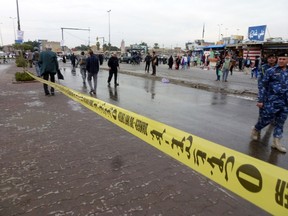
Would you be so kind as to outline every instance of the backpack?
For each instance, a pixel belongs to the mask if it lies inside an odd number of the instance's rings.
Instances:
[[[244,64],[246,67],[250,67],[251,61],[250,59],[246,59]]]
[[[80,59],[79,64],[82,65],[86,65],[86,57],[85,56],[81,56]]]
[[[39,52],[34,52],[33,57],[34,62],[35,61],[39,61],[39,55],[40,57]]]

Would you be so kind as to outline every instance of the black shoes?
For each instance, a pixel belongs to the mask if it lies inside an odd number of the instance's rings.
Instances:
[[[114,86],[119,86],[119,84],[118,83],[114,83]],[[109,82],[108,83],[108,87],[110,87],[111,86]]]
[[[88,93],[96,95],[96,91],[92,90]]]
[[[54,96],[56,94],[53,92],[51,92],[51,95],[48,91],[46,94],[45,92],[45,96]]]

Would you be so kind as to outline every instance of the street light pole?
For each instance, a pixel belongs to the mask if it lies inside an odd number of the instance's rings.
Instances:
[[[89,31],[88,44],[89,49],[90,47],[90,27],[88,27]]]
[[[2,36],[1,25],[3,23],[0,23],[0,34],[1,42],[1,46],[3,46],[3,40]]]
[[[109,28],[109,53],[110,51],[111,44],[110,41],[110,15],[111,9],[106,12],[108,12],[108,16]]]
[[[219,42],[220,40],[221,30],[221,26],[224,24],[218,24],[219,29],[218,40]]]
[[[227,38],[228,36],[228,30],[230,29],[226,28],[225,27],[225,32]]]
[[[16,0],[17,12],[18,28],[18,31],[21,31],[20,22],[19,9],[18,4],[18,0]]]
[[[8,18],[12,19],[13,24],[14,38],[15,42],[16,40],[16,35],[15,28],[14,19],[16,19],[16,17],[10,17]]]

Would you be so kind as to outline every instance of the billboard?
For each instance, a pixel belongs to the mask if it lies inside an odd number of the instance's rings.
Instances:
[[[22,44],[23,42],[23,40],[15,40],[15,44]]]
[[[15,43],[19,44],[23,43],[23,41],[24,31],[18,30],[17,33],[17,40],[15,40]]]
[[[261,25],[263,26],[253,26],[248,28],[248,38],[249,40],[260,41],[264,41],[265,33],[266,29],[266,25]]]

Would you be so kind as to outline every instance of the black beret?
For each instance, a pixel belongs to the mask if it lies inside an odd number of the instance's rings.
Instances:
[[[268,53],[267,58],[274,57],[276,58],[277,57],[276,54],[272,53],[274,54],[269,54]]]
[[[288,53],[286,52],[282,52],[284,53],[280,53],[279,52],[278,57],[288,57]]]

